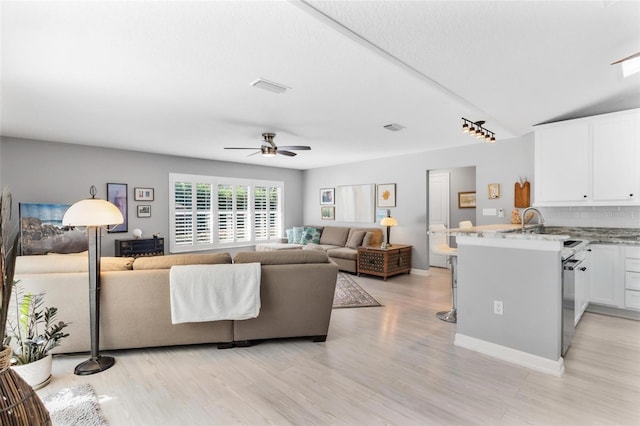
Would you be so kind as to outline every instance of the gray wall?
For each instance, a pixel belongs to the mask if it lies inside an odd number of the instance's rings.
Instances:
[[[114,255],[114,239],[131,238],[133,229],[141,228],[145,237],[157,233],[168,238],[169,228],[168,193],[168,176],[169,172],[285,181],[284,209],[285,213],[285,227],[290,227],[303,221],[301,209],[302,185],[302,171],[295,170],[152,154],[130,151],[3,137],[1,141],[2,149],[0,180],[11,189],[14,201],[14,218],[18,215],[17,204],[23,202],[71,204],[81,199],[89,197],[89,186],[96,185],[99,198],[106,198],[106,183],[128,183],[129,203],[129,224],[127,233],[104,234],[102,249],[105,256]],[[151,202],[136,202],[133,198],[133,187],[151,187],[155,189],[155,199]],[[137,204],[151,204],[152,218],[136,218],[136,208]],[[167,240],[164,247],[167,253],[169,245]]]
[[[533,133],[520,138],[499,141],[495,144],[479,143],[473,145],[388,158],[344,165],[309,170],[305,172],[303,207],[305,224],[325,225],[329,224],[363,226],[363,224],[338,223],[320,220],[319,189],[349,184],[382,183],[397,183],[397,207],[391,209],[391,213],[398,221],[400,225],[391,229],[391,241],[413,245],[413,267],[419,269],[428,269],[427,220],[427,170],[475,166],[476,170],[477,214],[475,224],[510,223],[510,212],[513,207],[514,198],[513,187],[520,177],[527,177],[529,181],[533,182],[534,161],[533,156]],[[487,187],[491,183],[500,183],[502,192],[498,200],[488,200]],[[505,209],[505,217],[482,216],[482,208],[501,208]]]
[[[467,245],[461,241],[459,245],[458,260],[458,312],[457,333],[462,335],[508,347],[555,361],[560,358],[561,348],[561,305],[562,297],[561,274],[561,260],[557,251],[530,250],[507,247],[490,247]],[[493,314],[493,300],[503,301],[503,315]]]

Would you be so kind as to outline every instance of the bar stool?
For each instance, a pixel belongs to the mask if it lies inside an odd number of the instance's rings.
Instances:
[[[437,225],[429,225],[430,235],[430,252],[434,254],[446,256],[448,262],[451,266],[452,306],[451,310],[438,312],[436,315],[438,319],[448,322],[455,323],[457,322],[457,307],[456,303],[457,295],[457,256],[458,250],[449,246],[447,242],[446,226],[439,224]]]

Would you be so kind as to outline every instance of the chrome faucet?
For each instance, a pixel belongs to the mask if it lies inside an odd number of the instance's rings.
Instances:
[[[524,234],[525,224],[525,216],[528,211],[535,211],[538,215],[538,224],[542,225],[543,223],[544,225],[544,219],[541,213],[537,208],[531,207],[527,207],[522,211],[521,216],[521,221],[522,227],[521,229]]]

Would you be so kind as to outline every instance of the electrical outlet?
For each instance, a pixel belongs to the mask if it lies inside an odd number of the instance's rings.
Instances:
[[[498,211],[498,217],[500,218],[504,218],[504,210],[503,208],[499,208]]]
[[[503,303],[502,301],[494,300],[494,314],[499,315],[503,315]]]

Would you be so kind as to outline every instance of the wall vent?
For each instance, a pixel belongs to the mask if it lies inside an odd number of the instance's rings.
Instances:
[[[266,90],[275,93],[280,94],[286,92],[286,90],[291,89],[291,88],[278,83],[273,82],[262,78],[257,79],[249,85]]]
[[[399,131],[404,129],[405,127],[401,125],[396,123],[392,123],[392,124],[385,125],[384,128],[391,131]]]

